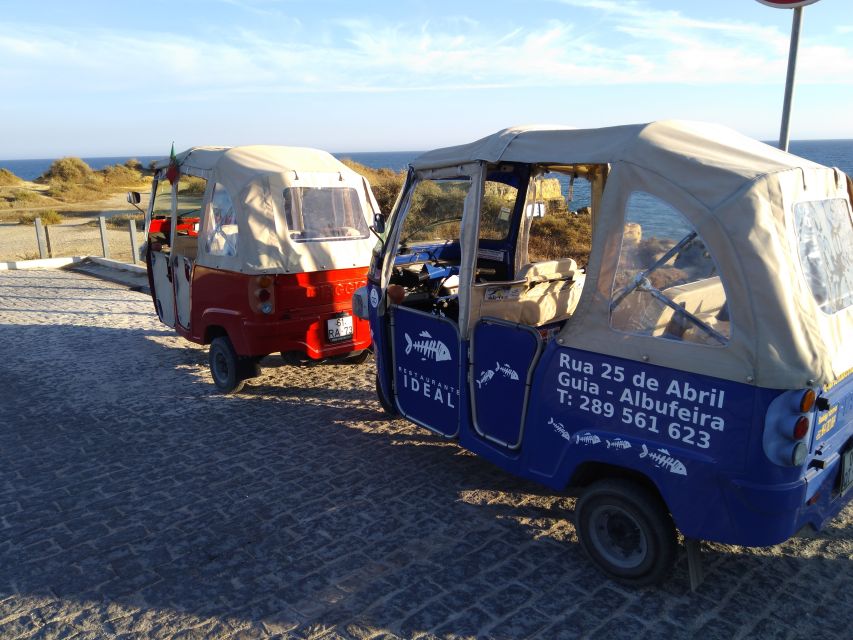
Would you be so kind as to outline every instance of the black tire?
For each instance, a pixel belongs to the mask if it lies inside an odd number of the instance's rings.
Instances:
[[[666,508],[658,496],[641,485],[623,479],[608,479],[593,483],[581,495],[577,502],[575,513],[576,528],[581,544],[598,568],[619,582],[635,586],[656,584],[664,580],[672,570],[677,555],[677,539],[675,526]]]
[[[356,355],[348,356],[343,362],[344,364],[351,365],[359,365],[363,363],[369,358],[370,352],[368,349],[366,349],[354,354]]]
[[[240,392],[246,382],[242,375],[244,366],[238,357],[230,340],[227,336],[221,336],[213,339],[210,345],[209,354],[209,366],[213,381],[218,390],[227,394]]]
[[[381,406],[384,411],[389,418],[398,417],[399,413],[393,402],[387,399],[384,394],[381,387],[378,375],[377,373],[375,380],[376,393]]]
[[[245,356],[243,357],[238,357],[238,369],[240,378],[244,380],[256,377],[261,374],[261,368],[259,364],[262,357],[254,356]]]

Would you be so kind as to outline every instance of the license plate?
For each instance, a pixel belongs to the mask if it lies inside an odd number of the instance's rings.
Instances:
[[[853,485],[853,446],[850,446],[842,455],[841,462],[840,491],[843,496]]]
[[[349,315],[338,317],[327,319],[327,339],[331,342],[337,342],[350,339],[353,335],[353,318]]]

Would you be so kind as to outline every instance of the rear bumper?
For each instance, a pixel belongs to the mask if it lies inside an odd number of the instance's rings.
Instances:
[[[726,484],[722,491],[722,498],[718,503],[723,512],[705,519],[702,531],[691,532],[687,527],[681,530],[685,535],[730,544],[746,546],[769,546],[786,541],[806,526],[820,531],[853,500],[853,489],[842,496],[838,490],[839,464],[818,475],[808,474],[805,478],[793,483],[781,485],[758,485],[739,480],[733,480]],[[712,532],[707,528],[713,521],[723,525]]]
[[[243,322],[243,334],[245,338],[245,352],[240,355],[262,356],[277,352],[300,351],[313,360],[343,355],[356,351],[367,349],[371,342],[368,322],[353,317],[353,335],[351,339],[338,342],[330,342],[326,336],[326,320],[332,318],[335,314],[324,316],[298,319],[276,320],[264,322],[247,321]]]

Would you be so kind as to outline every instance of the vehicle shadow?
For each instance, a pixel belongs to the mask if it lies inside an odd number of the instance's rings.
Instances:
[[[225,635],[238,628],[251,635],[318,635],[324,629],[359,638],[384,631],[408,638],[428,631],[436,636],[545,637],[598,633],[612,620],[633,637],[646,633],[645,620],[655,620],[670,637],[691,637],[717,615],[722,634],[734,623],[750,629],[786,591],[808,589],[810,602],[829,603],[852,592],[849,530],[853,516],[848,508],[839,535],[756,551],[710,544],[705,547],[706,581],[696,593],[690,593],[683,558],[672,580],[659,589],[633,590],[614,583],[593,569],[579,547],[570,520],[574,502],[517,479],[435,435],[400,420],[385,420],[372,393],[372,365],[268,371],[248,392],[231,397],[215,394],[204,368],[206,352],[177,340],[167,332],[140,328],[0,325],[0,344],[17,345],[0,367],[0,506],[0,601],[51,601],[75,612],[104,634],[144,632],[145,616],[164,616],[203,635]],[[846,614],[826,605],[821,622],[829,630]]]

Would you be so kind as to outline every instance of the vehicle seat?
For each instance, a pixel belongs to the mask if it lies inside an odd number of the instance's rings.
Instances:
[[[534,326],[538,326],[566,319],[571,316],[577,306],[585,277],[582,271],[578,269],[576,261],[570,258],[525,264],[519,269],[518,277],[527,280],[528,288],[522,297],[522,323]]]
[[[472,299],[472,311],[480,317],[489,316],[533,326],[539,326],[566,319],[571,316],[577,306],[585,277],[574,260],[569,258],[524,265],[519,271],[517,280],[501,283],[494,282],[474,284]]]
[[[532,284],[539,282],[545,282],[549,280],[564,279],[571,279],[578,270],[575,260],[567,257],[566,259],[554,260],[526,264],[521,267],[518,272],[517,279],[525,279]]]

